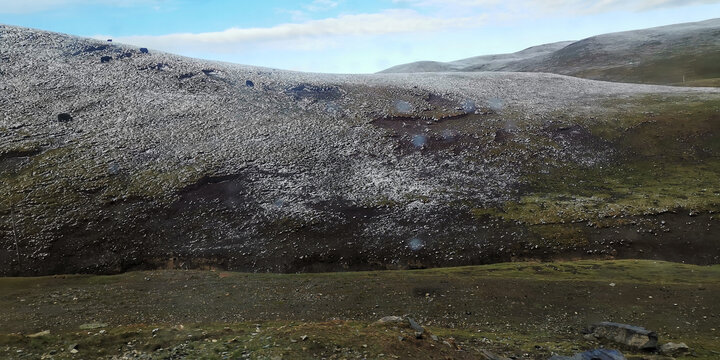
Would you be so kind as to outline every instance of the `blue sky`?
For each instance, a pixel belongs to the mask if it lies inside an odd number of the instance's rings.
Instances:
[[[223,0],[0,0],[0,23],[24,26],[84,36],[103,38],[195,57],[303,71],[347,73],[365,73],[378,71],[393,65],[419,60],[449,61],[479,55],[517,51],[527,47],[555,41],[575,40],[598,34],[720,17],[720,0],[470,0],[300,0],[227,1]]]

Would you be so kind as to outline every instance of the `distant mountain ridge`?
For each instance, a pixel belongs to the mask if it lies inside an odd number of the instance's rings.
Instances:
[[[720,18],[709,20],[599,35],[577,41],[558,42],[536,46],[515,53],[479,56],[450,62],[421,61],[395,66],[385,70],[380,73],[445,72],[503,71],[528,72],[545,72],[606,81],[697,86],[720,86]]]

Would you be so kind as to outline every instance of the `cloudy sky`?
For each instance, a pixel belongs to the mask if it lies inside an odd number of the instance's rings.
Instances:
[[[0,0],[0,23],[24,26],[84,36],[103,38],[195,57],[303,71],[346,73],[365,73],[378,71],[394,65],[419,60],[449,61],[479,55],[517,51],[530,46],[565,40],[575,40],[598,34],[720,17],[720,0],[384,0],[202,0]]]

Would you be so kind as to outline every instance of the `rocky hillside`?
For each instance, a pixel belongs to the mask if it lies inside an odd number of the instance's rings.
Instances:
[[[495,71],[545,72],[606,81],[694,86],[720,86],[720,18],[705,21],[600,35],[577,41],[560,42],[533,47],[513,54],[492,55],[475,57],[446,63],[425,61],[399,65],[382,71],[382,73]]]
[[[720,90],[705,88],[683,88],[607,83],[549,74],[495,73],[340,75],[309,74],[196,60],[145,49],[0,24],[0,211],[0,276],[82,272],[105,273],[141,268],[191,268],[218,267],[237,270],[289,272],[352,269],[423,267],[565,257],[645,257],[706,264],[720,262],[717,212],[720,208]]]

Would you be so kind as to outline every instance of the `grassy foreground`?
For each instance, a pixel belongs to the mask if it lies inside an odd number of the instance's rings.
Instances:
[[[283,358],[408,358],[412,359],[483,358],[482,350],[523,359],[546,359],[554,353],[565,355],[605,345],[582,338],[582,328],[595,321],[615,321],[641,326],[659,332],[660,342],[679,341],[689,344],[696,359],[718,359],[720,352],[720,266],[705,267],[654,261],[625,260],[542,263],[513,263],[427,270],[307,274],[257,274],[210,271],[150,271],[108,276],[73,275],[31,278],[0,278],[0,359],[188,358],[217,359],[253,358],[266,359]],[[376,324],[376,320],[389,315],[413,316],[427,330],[422,339],[415,339],[414,331],[404,324]]]

